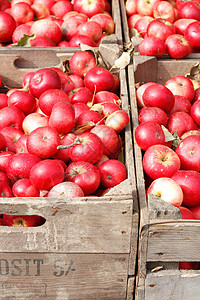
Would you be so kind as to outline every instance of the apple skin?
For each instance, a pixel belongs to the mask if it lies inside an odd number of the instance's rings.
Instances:
[[[65,171],[65,176],[64,181],[70,181],[75,183],[80,186],[83,191],[85,195],[90,195],[94,193],[99,186],[101,181],[100,172],[96,166],[88,162],[80,161],[79,162],[75,162],[71,163]]]
[[[151,122],[145,122],[143,123],[142,123],[136,127],[134,135],[137,143],[140,148],[145,151],[150,147],[153,145],[157,145],[159,144],[164,145],[165,141],[165,136],[162,128],[159,124]]]
[[[94,55],[87,51],[76,51],[72,56],[69,62],[69,66],[73,74],[78,75],[82,78],[84,77],[87,72],[91,69],[96,66],[97,63],[95,58]]]
[[[62,182],[64,178],[64,169],[63,167],[58,161],[50,159],[45,159],[34,165],[30,171],[30,173],[29,178],[31,182],[37,189],[42,190],[50,190],[53,186],[58,184]]]
[[[175,13],[174,8],[170,2],[166,1],[158,1],[153,7],[153,16],[155,19],[160,18],[162,19],[170,22],[173,23],[175,19]]]
[[[186,98],[191,102],[194,97],[195,94],[194,87],[191,80],[188,78],[187,77],[178,75],[172,78],[170,78],[165,82],[165,86],[169,89],[170,89],[173,94],[182,96]]]
[[[188,136],[182,140],[178,146],[175,151],[179,157],[181,162],[181,169],[186,170],[192,170],[200,172],[200,153],[199,149],[200,145],[200,136],[198,135],[190,135]]]
[[[56,129],[50,126],[46,126],[44,127],[39,127],[32,131],[29,135],[27,139],[27,144],[26,142],[28,152],[37,156],[41,158],[42,159],[46,159],[51,157],[57,152],[57,148],[60,142],[60,139],[59,134],[56,130]]]
[[[85,14],[90,18],[94,15],[100,13],[104,12],[106,7],[105,2],[101,0],[74,0],[73,3],[73,7],[74,11],[76,11]]]
[[[105,13],[101,13],[94,15],[91,19],[90,17],[90,21],[94,21],[98,23],[101,27],[102,28],[102,32],[106,34],[107,35],[113,34],[115,30],[115,23],[113,19],[109,14]]]
[[[38,197],[40,196],[40,192],[37,188],[33,186],[28,178],[23,178],[18,180],[13,184],[12,189],[13,195],[16,197]]]
[[[155,19],[151,22],[150,23],[147,28],[147,33],[148,37],[155,37],[159,38],[164,41],[170,36],[170,35],[175,34],[175,28],[173,24],[171,22],[158,18],[159,19]]]
[[[199,3],[197,3],[192,1],[188,1],[184,3],[183,3],[180,8],[179,11],[179,18],[196,19],[194,20],[200,21],[200,8]]]
[[[196,100],[198,101],[195,101],[192,105],[190,112],[190,114],[195,123],[199,126],[200,126],[200,100]]]
[[[179,262],[179,270],[199,270],[200,268],[200,263],[198,262],[189,262],[183,261],[185,262]]]
[[[3,218],[3,222],[4,226],[8,226],[23,227],[32,227],[41,225],[41,217],[37,215],[5,215],[4,213]]]
[[[196,205],[198,206],[190,207],[190,210],[194,216],[195,219],[200,220],[200,205]]]
[[[12,35],[16,27],[16,22],[13,16],[3,11],[0,11],[0,43],[8,43],[12,41]]]
[[[99,23],[90,20],[88,23],[88,21],[80,24],[81,25],[78,25],[76,33],[78,35],[82,35],[90,37],[92,40],[97,41],[102,35],[102,29]]]
[[[150,23],[155,19],[149,16],[143,16],[135,23],[134,27],[140,34],[143,38],[145,36],[147,32],[147,28]]]
[[[125,3],[125,8],[127,16],[130,16],[136,14],[137,12],[136,5],[137,7],[137,1],[135,0],[126,0]]]
[[[35,112],[30,114],[25,117],[22,124],[23,130],[25,134],[29,134],[34,130],[39,127],[49,126],[49,117],[41,113],[39,113]]]
[[[149,56],[162,57],[166,52],[166,47],[164,41],[156,37],[145,37],[143,41],[139,44],[138,49],[140,55],[145,55]]]
[[[185,33],[185,29],[186,31],[187,26],[194,22],[196,22],[196,20],[194,19],[188,19],[182,18],[177,20],[173,23],[177,34],[178,34],[184,35]]]
[[[171,57],[175,59],[179,59],[183,58],[191,53],[192,53],[192,48],[190,42],[183,36],[179,34],[172,34],[167,38],[165,42],[166,44],[166,50],[167,52],[170,56]]]
[[[153,8],[156,3],[160,1],[158,0],[137,0],[136,7],[137,13],[142,16],[153,16]]]
[[[139,112],[138,119],[139,123],[150,122],[156,123],[162,125],[166,127],[168,119],[168,117],[166,113],[161,108],[155,107],[142,107]]]
[[[174,133],[176,130],[176,132],[179,137],[184,133],[187,131],[193,130],[196,128],[195,125],[195,124],[191,116],[187,113],[182,111],[177,111],[179,112],[175,112],[169,117],[167,125],[167,129],[168,129],[170,133]]]
[[[175,172],[171,178],[177,182],[180,186],[182,188],[183,194],[183,206],[190,207],[194,207],[198,205],[200,205],[200,193],[199,189],[200,183],[200,173],[196,171],[190,170],[180,170],[176,172]]]
[[[173,107],[167,114],[168,118],[169,117],[174,113],[180,111],[182,111],[189,114],[191,109],[191,105],[190,101],[186,98],[182,96],[176,95],[173,97],[175,98],[175,102]]]
[[[69,198],[76,197],[84,197],[84,193],[83,191],[76,183],[72,182],[62,182],[58,184],[57,184],[51,188],[47,195],[47,197],[53,197],[53,198],[65,195],[65,197]]]
[[[142,162],[145,173],[153,180],[162,177],[171,177],[174,173],[180,169],[181,163],[180,165],[180,160],[177,154],[172,149],[167,146],[163,145],[153,145],[146,150],[144,154]]]
[[[143,95],[143,101],[146,107],[147,106],[154,106],[158,107],[162,109],[166,112],[170,111],[173,107],[175,102],[175,99],[173,94],[168,88],[161,84],[155,84],[146,88]]]
[[[155,82],[149,82],[145,83],[139,86],[137,90],[136,91],[136,95],[137,103],[140,108],[145,107],[145,105],[143,101],[143,96],[145,89],[151,85],[155,84]]]
[[[194,215],[191,210],[183,206],[182,206],[178,209],[180,209],[180,214],[181,212],[182,219],[196,219]]]
[[[181,188],[178,183],[174,180],[170,178],[165,177],[161,177],[159,178],[154,180],[147,189],[146,194],[148,198],[149,193],[159,197],[163,200],[177,207],[179,207],[182,205],[183,199],[183,192]]]

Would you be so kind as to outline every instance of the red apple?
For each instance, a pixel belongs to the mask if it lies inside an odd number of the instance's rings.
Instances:
[[[30,5],[28,3],[24,2],[19,2],[15,4],[11,7],[10,15],[11,14],[15,20],[17,25],[24,24],[22,23],[27,23],[33,20],[34,16],[34,12]]]
[[[142,37],[144,37],[145,36],[147,32],[147,28],[150,23],[154,20],[154,18],[150,16],[141,16],[143,17],[139,18],[137,22],[135,23],[134,28],[139,32]]]
[[[169,89],[170,89],[173,94],[182,96],[186,98],[191,102],[194,97],[195,92],[194,91],[194,87],[191,80],[188,78],[184,76],[179,75],[169,79],[165,82],[165,86]]]
[[[183,206],[182,206],[178,209],[180,209],[180,214],[181,212],[182,219],[195,219],[195,217],[191,210]]]
[[[78,51],[74,53],[70,59],[69,64],[69,66],[73,74],[78,75],[82,77],[84,77],[88,71],[95,67],[97,63],[95,58],[94,55],[87,51]]]
[[[173,23],[175,19],[175,13],[173,5],[170,2],[166,1],[158,1],[153,7],[153,16],[156,20],[156,18],[160,18],[162,19],[170,22]]]
[[[166,44],[166,50],[169,55],[173,58],[175,59],[179,59],[183,58],[188,55],[192,52],[192,48],[190,42],[184,36],[177,34],[172,34],[167,38],[165,42]]]
[[[75,11],[85,14],[90,18],[94,15],[100,13],[104,12],[105,10],[105,2],[101,0],[74,0],[73,3],[73,7]]]
[[[170,22],[166,20],[157,18],[159,19],[156,19],[151,22],[150,23],[147,28],[147,33],[148,37],[155,37],[160,39],[164,41],[170,36],[173,34],[175,34],[175,29],[174,25]]]
[[[34,130],[39,127],[44,127],[49,125],[49,117],[43,114],[35,112],[30,114],[25,117],[22,124],[23,130],[25,134],[29,134]]]
[[[138,119],[139,123],[150,122],[156,123],[161,125],[166,126],[167,124],[168,118],[166,113],[161,108],[157,107],[143,107],[139,112]]]
[[[4,213],[3,218],[3,222],[4,226],[8,226],[23,227],[30,227],[39,226],[41,223],[41,217],[37,215],[5,215]]]
[[[195,128],[195,124],[191,116],[187,113],[182,111],[177,111],[179,112],[174,112],[169,118],[167,125],[167,129],[168,129],[170,133],[172,133],[176,132],[179,137],[184,133],[187,131],[196,129]]]
[[[190,170],[180,170],[177,172],[175,172],[171,178],[177,182],[180,186],[182,188],[183,194],[183,206],[192,207],[199,205],[200,205],[200,194],[199,190],[200,178],[200,173],[196,171]]]
[[[156,37],[145,37],[143,41],[139,44],[138,49],[139,53],[142,55],[152,56],[161,57],[165,54],[166,50],[166,47],[164,41]]]
[[[146,150],[144,154],[142,163],[143,165],[144,170],[148,176],[152,179],[156,179],[160,177],[171,177],[174,173],[180,169],[180,160],[177,154],[170,148],[164,145],[153,145]]]
[[[194,170],[199,172],[200,170],[200,153],[199,149],[200,145],[200,136],[198,135],[190,135],[182,140],[178,146],[175,151],[179,157],[181,162],[181,169],[186,170]]]
[[[100,13],[91,17],[89,21],[94,21],[98,23],[101,26],[102,32],[106,34],[106,35],[113,34],[115,30],[115,23],[113,19],[109,14],[105,13]]]
[[[191,105],[190,101],[186,98],[182,96],[176,95],[173,97],[175,98],[175,102],[173,107],[167,114],[168,118],[169,117],[174,113],[180,111],[184,112],[189,114],[190,113]]]
[[[146,193],[147,195],[152,194],[159,197],[163,200],[177,207],[179,207],[182,205],[183,199],[183,192],[181,188],[178,183],[174,180],[170,178],[164,177],[160,177],[152,182],[148,188]]]
[[[23,178],[18,180],[13,184],[12,191],[14,196],[17,197],[39,197],[40,193],[40,191],[34,186],[33,186],[28,178]]]
[[[57,184],[51,188],[47,196],[47,197],[51,197],[56,198],[63,195],[68,198],[77,197],[83,197],[84,195],[83,191],[82,190],[76,183],[72,182],[62,182],[58,184]]]
[[[78,26],[76,32],[77,35],[81,35],[90,37],[92,40],[96,41],[100,38],[102,34],[102,29],[98,22],[92,21],[82,23],[79,25]]]

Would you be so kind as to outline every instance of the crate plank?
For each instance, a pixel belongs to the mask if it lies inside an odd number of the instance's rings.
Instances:
[[[146,288],[145,300],[156,300],[160,299],[165,300],[189,300],[187,299],[198,300],[199,298],[200,272],[200,271],[183,271],[185,270],[180,271],[161,271],[149,274],[147,276],[145,290]]]
[[[0,205],[0,209],[1,213],[7,213],[12,210],[12,214],[42,215],[46,219],[46,223],[38,227],[25,228],[4,226],[0,228],[0,234],[2,242],[0,248],[0,252],[50,252],[54,251],[59,252],[80,252],[93,253],[97,252],[102,253],[129,253],[130,249],[130,240],[131,232],[133,203],[132,199],[115,201],[88,201],[74,200],[60,201],[52,200],[48,205],[48,200],[36,199],[24,202],[24,200],[10,198],[10,201],[3,201]]]
[[[18,252],[14,253],[0,253],[0,299],[42,299],[43,297],[50,300],[83,299],[125,299],[126,295],[127,266],[128,254],[118,254],[114,255],[108,254],[89,254],[75,253],[71,254],[61,253],[25,253]]]

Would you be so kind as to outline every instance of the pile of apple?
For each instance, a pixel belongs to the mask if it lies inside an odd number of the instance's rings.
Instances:
[[[127,171],[125,166],[118,158],[123,145],[123,140],[121,133],[130,120],[127,112],[120,108],[121,101],[118,95],[119,83],[118,77],[106,69],[98,65],[94,55],[87,51],[78,51],[73,54],[69,62],[71,73],[66,73],[55,67],[43,68],[36,71],[27,73],[23,78],[22,89],[9,89],[6,94],[0,93],[0,197],[57,197],[63,194],[67,197],[101,196],[127,178]]]
[[[159,197],[163,200],[179,208],[183,219],[200,219],[200,141],[200,87],[194,89],[194,82],[188,78],[183,76],[177,76],[167,80],[164,85],[151,82],[145,83],[139,86],[136,92],[138,107],[139,107],[138,118],[139,124],[136,128],[134,133],[135,139],[138,145],[142,150],[142,163],[145,177],[146,193],[147,200],[149,193]],[[180,269],[200,269],[200,264],[191,262],[180,262]]]
[[[199,0],[171,0],[167,1],[157,0],[126,0],[125,5],[128,18],[128,26],[131,34],[131,30],[136,30],[141,38],[138,48],[139,53],[142,55],[161,57],[166,54],[173,58],[178,59],[182,58],[193,52],[200,52],[200,4]]]
[[[111,6],[109,0],[76,0],[72,1],[68,0],[0,0],[0,42],[1,46],[27,45],[27,40],[30,44],[28,46],[37,47],[80,47],[80,43],[88,45],[93,47],[97,47],[104,36],[114,33],[115,27],[114,21],[110,14],[111,12]],[[22,38],[25,38],[22,43]]]

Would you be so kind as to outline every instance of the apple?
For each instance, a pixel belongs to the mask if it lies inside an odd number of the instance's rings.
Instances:
[[[115,23],[113,19],[109,14],[105,13],[100,13],[91,17],[89,21],[94,21],[98,23],[101,26],[102,32],[106,34],[107,35],[113,34],[115,31]]]
[[[118,95],[114,93],[109,91],[103,91],[105,90],[97,92],[94,96],[94,103],[98,104],[99,103],[103,103],[107,102],[115,104],[119,106],[121,103],[121,101]]]
[[[103,153],[103,145],[100,138],[95,134],[91,132],[86,132],[81,134],[76,138],[76,139],[72,145],[68,150],[68,152],[70,159],[74,162],[81,161],[85,161],[89,162],[93,164],[97,162],[99,160]],[[98,126],[102,126],[104,125],[100,125]]]
[[[45,37],[37,37],[33,39],[30,40],[30,43],[31,47],[56,47],[56,45],[53,41],[48,38],[44,36]]]
[[[90,18],[94,15],[100,13],[104,12],[106,6],[104,1],[100,0],[74,0],[73,3],[73,9],[78,12],[82,13],[86,15]]]
[[[90,109],[88,105],[82,102],[76,102],[78,103],[74,103],[73,106],[73,107],[75,111],[75,119],[77,120],[80,114],[81,114],[85,111],[91,110]],[[76,123],[75,126],[76,128]]]
[[[125,6],[126,14],[128,17],[133,15],[137,13],[137,8],[136,10],[137,5],[137,1],[135,0],[126,0],[125,2]]]
[[[45,18],[46,19],[43,19],[35,21],[31,27],[30,32],[31,34],[35,34],[37,36],[35,37],[41,38],[45,37],[50,39],[51,40],[56,44],[60,42],[61,40],[62,32],[61,34],[61,29],[56,23],[49,19]]]
[[[86,103],[91,103],[94,97],[94,93],[93,95],[92,91],[85,87],[79,87],[81,88],[77,88],[71,91],[68,95],[70,99],[70,102],[72,105],[76,103],[83,103],[88,104]]]
[[[59,89],[48,89],[41,94],[38,100],[38,104],[40,109],[45,115],[50,116],[54,105],[59,102],[70,102],[70,100],[67,94],[63,90]]]
[[[100,172],[96,166],[88,162],[80,161],[76,162],[72,162],[68,167],[65,172],[65,177],[64,181],[70,181],[75,183],[79,186],[80,186],[83,191],[85,195],[90,195],[94,193],[99,186],[101,181]]]
[[[81,44],[87,45],[93,47],[97,47],[97,45],[95,41],[89,37],[88,36],[80,35],[76,35],[72,37],[69,41],[69,47],[80,47],[80,43]]]
[[[194,97],[195,91],[194,92],[194,87],[191,80],[188,78],[184,76],[179,75],[172,78],[170,78],[165,82],[165,86],[175,95],[179,95],[184,97],[188,99],[191,102]]]
[[[60,142],[60,145],[66,146],[70,145],[74,142],[77,137],[77,135],[73,133],[69,133],[65,134],[62,138],[61,136]],[[56,153],[53,156],[54,159],[59,159],[65,161],[63,162],[68,162],[70,159],[68,153],[68,149],[58,149]]]
[[[147,32],[147,28],[150,23],[154,20],[154,18],[150,16],[142,16],[142,17],[138,19],[134,26],[135,29],[139,32],[142,37],[146,37],[145,36]]]
[[[81,35],[89,37],[93,40],[96,41],[101,37],[102,33],[102,28],[99,23],[90,20],[88,23],[88,21],[80,24],[81,25],[78,25],[76,32],[77,35]]]
[[[194,135],[200,135],[200,131],[198,130],[189,130],[191,131],[186,131],[182,136],[181,134],[181,138],[180,136],[181,140],[187,137],[187,136]]]
[[[87,88],[94,92],[98,92],[104,90],[111,90],[115,82],[114,78],[111,72],[108,70],[102,67],[94,67],[88,71],[87,72],[84,78],[84,83]]]
[[[200,8],[199,3],[191,1],[186,1],[186,2],[182,4],[179,10],[179,18],[194,19],[198,21],[200,21]]]
[[[64,171],[63,167],[58,161],[51,159],[44,159],[36,164],[31,168],[29,178],[33,186],[40,190],[49,190],[54,186],[62,182],[64,178]]]
[[[180,160],[177,154],[172,149],[167,146],[163,145],[152,145],[145,151],[142,162],[144,170],[149,177],[154,180],[155,179],[162,177],[171,177],[175,172],[179,170],[181,165]]]
[[[84,87],[84,81],[82,77],[78,75],[74,74],[69,74],[69,77],[72,81],[74,85],[75,90],[76,89],[82,87]]]
[[[100,113],[96,112],[98,111],[90,110],[84,110],[78,117],[76,123],[76,127],[78,127],[86,125],[96,125],[94,124],[100,125],[104,124],[104,122],[103,118]]]
[[[28,178],[31,170],[33,166],[39,162],[40,162],[40,158],[37,156],[33,155],[29,153],[18,153],[16,154],[15,154],[10,157],[9,164],[6,169],[6,172],[8,176],[11,180],[15,181],[21,178]]]
[[[4,152],[0,152],[0,171],[5,172],[6,172],[6,169],[9,164],[9,159],[10,161],[11,156],[15,154],[15,152],[9,151],[2,151]]]
[[[181,34],[184,35],[185,33],[185,29],[186,31],[187,26],[196,21],[195,19],[189,19],[181,18],[180,20],[180,18],[173,23],[177,34]]]
[[[170,22],[166,20],[157,18],[159,19],[155,19],[148,25],[147,30],[147,35],[150,37],[155,37],[159,38],[164,41],[170,36],[173,34],[175,34],[175,29],[174,25]]]
[[[61,85],[60,89],[66,93],[68,94],[69,92],[75,88],[73,82],[70,78],[68,74],[64,72],[60,69],[57,67],[51,67],[52,70],[56,71],[59,76],[61,81]]]
[[[180,214],[181,212],[182,219],[195,219],[195,217],[191,210],[183,206],[180,206],[179,210],[180,208]]]
[[[5,108],[3,107],[7,107],[7,102],[8,96],[6,94],[0,93],[0,109]]]
[[[183,58],[191,53],[192,53],[192,48],[190,42],[183,36],[179,34],[172,34],[167,38],[165,42],[166,44],[166,50],[169,55],[173,58],[175,59],[179,59]]]
[[[0,7],[0,11],[5,11],[5,10],[10,8],[11,6],[11,2],[10,4],[9,0],[1,0]]]
[[[175,112],[169,117],[167,125],[167,129],[168,129],[170,133],[172,133],[176,132],[179,137],[185,133],[187,131],[196,129],[195,128],[195,124],[191,116],[187,113],[182,111],[177,111],[179,112]]]
[[[164,41],[159,38],[155,37],[145,37],[143,41],[139,44],[138,49],[140,55],[145,55],[150,56],[161,57],[165,54],[166,50],[166,47]]]
[[[183,192],[181,188],[177,182],[171,178],[163,177],[161,177],[154,180],[147,189],[146,193],[148,198],[149,193],[150,194],[152,194],[173,205],[177,207],[179,207],[182,205],[183,199]]]
[[[38,70],[31,76],[29,83],[29,90],[31,94],[33,94],[34,97],[39,98],[43,92],[44,92],[49,89],[60,89],[61,87],[61,81],[60,77],[56,71],[50,68],[42,68]],[[38,22],[40,21],[35,21]]]
[[[158,107],[162,109],[166,112],[170,111],[173,108],[175,101],[173,93],[165,86],[161,84],[156,84],[158,83],[151,85],[145,89],[143,96],[143,101],[145,105],[145,106],[149,106],[154,107],[154,106]]]
[[[131,33],[131,29],[134,28],[135,24],[142,16],[138,14],[134,14],[129,17],[128,18],[127,22],[129,30],[130,34]]]
[[[197,22],[192,22],[192,23],[188,25],[185,31],[185,37],[187,38],[191,45],[193,49],[199,51],[200,47],[200,28],[199,21],[195,21]]]
[[[153,16],[153,8],[156,3],[160,1],[158,0],[137,0],[136,7],[137,13],[142,16]]]
[[[175,19],[175,13],[173,5],[170,2],[166,1],[158,1],[153,7],[153,16],[156,20],[156,18],[160,18],[162,19],[170,22],[173,23]]]
[[[195,123],[199,126],[200,126],[200,100],[198,100],[194,102],[191,107],[190,114]]]
[[[0,43],[8,43],[12,41],[12,35],[16,27],[16,22],[14,18],[9,14],[3,11],[0,11]]]
[[[27,142],[28,134],[24,134],[22,135],[18,138],[18,139],[15,144],[15,152],[18,153],[28,153],[28,152],[26,144]]]
[[[59,102],[55,103],[52,109],[51,114],[49,118],[49,126],[56,129],[56,130],[59,134],[63,135],[70,132],[74,128],[75,122],[75,111],[73,105],[68,102],[66,102],[62,101],[64,102]]]
[[[191,102],[186,98],[182,96],[176,95],[173,97],[175,98],[175,102],[173,107],[167,114],[168,118],[169,117],[174,113],[180,111],[182,111],[189,114],[191,109]]]
[[[190,207],[190,210],[194,216],[195,219],[200,220],[200,205],[196,205],[198,206]]]
[[[32,9],[34,13],[34,16],[35,20],[39,20],[41,19],[48,18],[50,14],[50,12],[48,8],[44,5],[41,3],[33,3],[31,6]]]
[[[86,73],[97,65],[96,59],[95,58],[93,54],[87,51],[78,51],[74,53],[70,59],[69,64],[69,66],[71,70],[74,75],[77,75],[83,78],[86,74]]]
[[[12,188],[12,192],[15,197],[38,197],[40,196],[40,192],[37,188],[33,186],[28,178],[23,178],[18,180],[13,184]]]
[[[185,262],[179,262],[179,269],[182,270],[180,269],[187,270],[198,270],[200,269],[200,265],[199,262],[187,262],[183,261]]]
[[[33,0],[33,3],[40,3],[44,5],[49,9],[53,6],[51,5],[54,5],[55,1],[53,0]]]
[[[165,136],[162,128],[161,125],[151,122],[146,122],[142,123],[136,127],[134,135],[136,142],[141,149],[145,151],[150,147],[150,146],[159,144],[164,145],[165,141]]]
[[[177,172],[175,172],[171,178],[177,182],[180,186],[182,188],[183,194],[183,206],[189,207],[193,207],[199,205],[200,205],[200,195],[199,191],[200,177],[200,173],[196,171],[192,170],[180,170]]]
[[[14,127],[20,130],[22,130],[22,124],[25,117],[24,113],[23,112],[20,108],[12,106],[8,107],[5,107],[0,110],[0,129],[4,127]]]
[[[145,107],[145,105],[143,101],[143,95],[146,88],[151,85],[155,84],[155,82],[148,82],[146,83],[145,83],[139,86],[136,91],[136,95],[137,103],[140,108]]]
[[[9,184],[2,181],[1,183],[0,181],[0,197],[13,197],[12,190]]]
[[[19,91],[14,91],[8,98],[7,102],[8,106],[12,106],[20,108],[24,113],[26,115],[32,113],[36,108],[36,100],[34,96],[30,93],[22,90],[17,90]]]
[[[9,151],[16,152],[16,143],[18,139],[22,136],[23,136],[23,132],[19,129],[14,127],[5,127],[1,129],[0,128],[0,133],[3,135],[5,142],[4,148]]]
[[[124,164],[118,160],[112,159],[108,159],[110,160],[106,160],[100,164],[98,168],[100,172],[101,180],[101,185],[105,188],[110,188],[115,186],[119,184],[127,178],[127,172],[126,168]]]
[[[87,19],[78,17],[80,16],[79,14],[72,17],[67,18],[66,16],[69,14],[66,14],[63,18],[63,24],[62,22],[61,27],[62,37],[63,37],[68,41],[77,35],[77,27],[81,24],[87,21]]]
[[[141,108],[138,115],[138,119],[139,123],[150,122],[156,123],[160,125],[166,126],[167,125],[168,117],[166,113],[161,108],[157,107],[145,107]]]
[[[58,184],[57,184],[51,188],[49,192],[48,193],[47,197],[58,198],[56,197],[63,196],[63,195],[68,198],[77,197],[84,197],[84,194],[80,186],[73,182],[62,182]]]
[[[25,134],[29,134],[34,130],[39,127],[48,126],[49,124],[49,117],[41,113],[39,113],[35,112],[35,113],[28,114],[24,119],[22,124],[23,130]]]
[[[107,116],[107,117],[105,121],[105,125],[112,128],[118,133],[119,133],[126,127],[129,122],[129,116],[127,112],[124,110],[120,109],[113,112]]]
[[[34,12],[30,5],[28,3],[24,2],[19,2],[15,4],[11,7],[10,15],[11,14],[15,20],[17,25],[24,24],[22,23],[27,23],[33,20],[34,16]]]
[[[200,170],[200,154],[199,150],[200,142],[200,136],[198,135],[189,135],[181,141],[175,151],[179,157],[181,162],[181,169],[186,170],[194,170],[199,172]]]
[[[37,156],[41,158],[42,159],[46,159],[51,157],[57,152],[57,148],[60,142],[60,139],[59,134],[56,129],[50,126],[46,126],[44,127],[39,127],[32,131],[29,135],[27,139],[27,148],[28,152]]]
[[[14,43],[18,43],[18,41],[25,35],[23,34],[30,35],[30,31],[31,25],[27,24],[21,24],[17,26],[13,32],[12,37],[12,42]]]
[[[57,2],[56,2],[52,5],[50,9],[50,13],[55,16],[58,17],[63,18],[66,13],[73,10],[73,4],[69,1],[61,0]]]
[[[8,215],[4,214],[3,217],[3,222],[4,226],[8,226],[23,227],[31,227],[40,226],[41,224],[41,217],[37,215]]]

